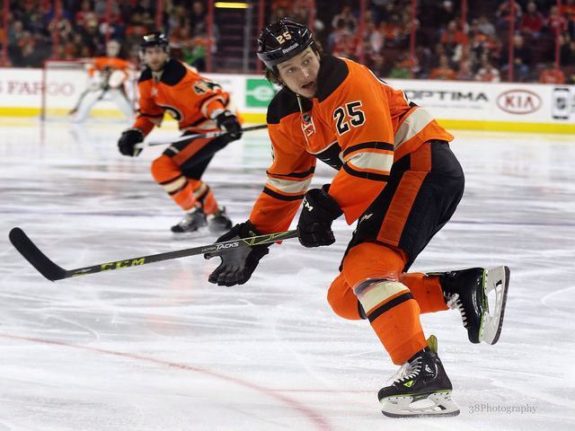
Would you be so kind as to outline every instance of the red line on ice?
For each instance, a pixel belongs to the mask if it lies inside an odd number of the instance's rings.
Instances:
[[[229,376],[213,371],[185,364],[163,360],[135,354],[93,347],[72,344],[64,342],[33,337],[10,335],[0,333],[0,337],[9,339],[22,340],[44,344],[60,346],[89,351],[132,359],[147,362],[178,369],[196,372],[233,383],[256,391],[280,401],[309,419],[315,425],[318,430],[327,431],[331,429],[331,427],[326,419],[321,414],[293,399],[268,388],[235,377]]]

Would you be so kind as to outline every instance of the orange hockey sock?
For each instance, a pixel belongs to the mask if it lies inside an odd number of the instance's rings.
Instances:
[[[151,173],[155,180],[183,210],[188,211],[195,207],[196,203],[196,197],[193,191],[199,187],[200,181],[196,180],[191,180],[182,175],[180,168],[170,157],[163,155],[153,161],[151,167]]]
[[[202,182],[201,182],[200,186],[194,191],[194,193],[198,202],[201,206],[206,214],[210,215],[215,213],[218,209],[218,204],[213,193],[208,185]]]
[[[443,293],[439,279],[439,276],[428,276],[422,273],[404,273],[400,275],[399,281],[409,288],[413,296],[418,303],[422,314],[440,311],[448,309],[444,298]]]
[[[405,264],[405,257],[399,251],[377,243],[362,243],[352,248],[344,259],[343,268],[343,274],[346,281],[353,289],[367,316],[373,329],[395,364],[402,364],[427,345],[419,319],[420,309],[417,302],[406,285],[399,282],[399,275]]]

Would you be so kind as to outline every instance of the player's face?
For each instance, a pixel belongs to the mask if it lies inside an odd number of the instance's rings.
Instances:
[[[294,92],[306,98],[312,98],[316,94],[317,88],[317,78],[320,66],[319,55],[310,47],[301,53],[290,59],[277,65],[279,77],[288,88]]]
[[[162,47],[158,46],[154,46],[145,48],[143,52],[143,62],[153,70],[151,71],[160,71],[168,59],[168,53]]]

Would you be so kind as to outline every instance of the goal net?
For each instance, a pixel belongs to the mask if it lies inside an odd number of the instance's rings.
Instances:
[[[98,85],[94,77],[90,77],[88,71],[90,62],[86,60],[61,61],[57,60],[47,60],[44,65],[42,80],[41,118],[45,120],[64,120],[70,118],[71,111],[76,108],[81,97],[88,90]],[[115,119],[122,120],[126,117],[111,99],[110,95],[105,93],[93,107],[90,113],[90,118]],[[137,86],[136,76],[131,76],[123,85],[130,102],[134,107]]]

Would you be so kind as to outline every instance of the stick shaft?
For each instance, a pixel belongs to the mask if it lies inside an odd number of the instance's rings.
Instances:
[[[253,246],[270,244],[274,242],[297,237],[297,231],[295,230],[257,236],[244,239],[239,239],[227,241],[186,249],[149,255],[117,260],[69,270],[64,269],[56,264],[45,255],[20,228],[13,228],[10,232],[9,237],[11,242],[24,258],[38,271],[48,279],[52,281],[78,276],[142,265],[167,260],[208,253],[215,254],[220,254],[240,246]]]
[[[213,131],[209,132],[197,134],[186,135],[176,139],[168,141],[151,141],[143,145],[146,146],[155,146],[173,144],[183,142],[190,140],[204,138],[214,138],[222,136],[229,132],[223,131]],[[242,133],[251,131],[260,130],[267,128],[267,124],[262,124],[248,127],[242,129]]]

